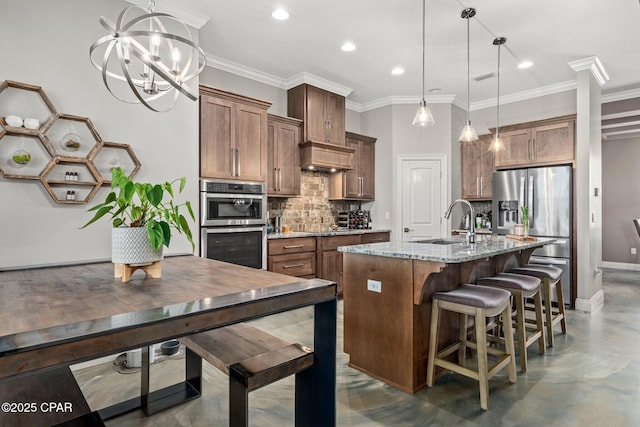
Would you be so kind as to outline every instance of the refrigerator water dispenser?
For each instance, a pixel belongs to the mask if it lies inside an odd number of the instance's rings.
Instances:
[[[502,227],[511,228],[518,222],[518,200],[508,200],[506,201],[498,201],[498,206],[499,210],[498,215],[498,226],[502,228]]]

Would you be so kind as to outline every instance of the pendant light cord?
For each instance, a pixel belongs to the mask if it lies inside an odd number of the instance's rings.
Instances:
[[[423,0],[422,19],[422,58],[422,93],[423,97],[422,100],[425,101],[425,67],[426,69],[425,62],[425,48],[426,40],[425,42],[426,24],[426,20],[425,16],[426,12],[426,0]]]
[[[500,63],[501,65],[500,57],[501,47],[502,43],[498,43],[498,58],[497,81],[497,108],[496,131],[496,139],[499,135],[499,127],[500,107],[500,101],[499,103],[500,97]]]
[[[469,23],[471,16],[467,16],[467,73],[467,122],[469,122],[470,114],[470,36]]]

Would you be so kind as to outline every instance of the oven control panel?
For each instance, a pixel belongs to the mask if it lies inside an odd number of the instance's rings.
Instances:
[[[236,182],[216,181],[201,179],[201,186],[200,190],[203,192],[212,193],[222,193],[245,194],[266,194],[266,187],[264,183],[246,182]]]

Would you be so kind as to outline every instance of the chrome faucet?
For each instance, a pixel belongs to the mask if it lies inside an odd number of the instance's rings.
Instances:
[[[452,209],[455,204],[459,203],[467,205],[470,211],[470,225],[468,234],[469,243],[475,243],[475,212],[472,204],[468,201],[464,199],[456,199],[450,204],[445,213],[444,218],[449,220],[451,213]]]

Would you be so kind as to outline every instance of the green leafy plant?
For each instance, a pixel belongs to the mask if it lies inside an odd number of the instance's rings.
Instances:
[[[181,204],[174,204],[174,183],[179,182],[178,194],[182,193],[186,183],[185,177],[160,184],[156,184],[135,182],[125,175],[122,169],[114,168],[112,172],[111,192],[107,194],[105,200],[89,209],[88,212],[95,212],[93,217],[82,228],[86,227],[95,222],[106,215],[110,217],[113,227],[127,226],[132,227],[146,227],[151,245],[155,249],[159,249],[163,244],[168,248],[171,238],[171,228],[177,230],[180,234],[184,234],[195,250],[192,233],[186,218],[181,212],[185,207],[191,219],[195,221],[195,217],[189,200]]]
[[[528,229],[529,221],[528,210],[528,206],[524,205],[522,206],[521,207],[521,214],[523,223],[526,229],[527,227]]]

